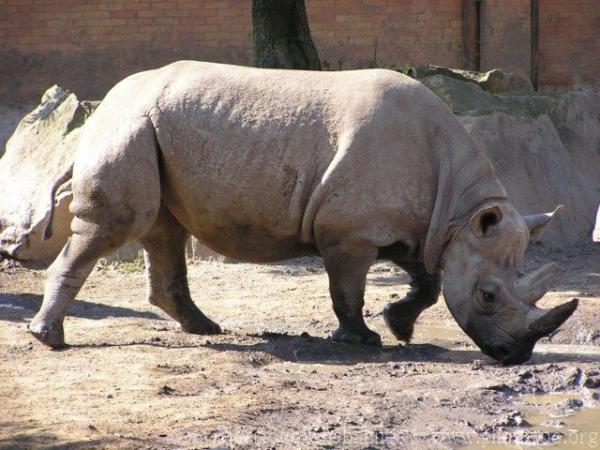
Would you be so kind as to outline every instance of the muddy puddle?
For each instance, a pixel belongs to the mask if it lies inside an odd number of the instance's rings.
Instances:
[[[600,408],[596,407],[597,403],[588,389],[580,392],[524,395],[515,399],[517,408],[533,411],[529,413],[516,412],[511,415],[516,432],[501,435],[497,440],[492,436],[486,439],[480,439],[462,448],[471,450],[488,449],[514,449],[555,448],[563,450],[576,450],[600,448]],[[542,410],[546,413],[538,413],[534,410]]]
[[[534,395],[524,396],[519,399],[521,403],[552,410],[550,414],[527,414],[526,421],[530,424],[533,431],[541,431],[548,434],[549,441],[562,449],[587,449],[600,447],[600,408],[596,408],[590,393],[586,390],[580,393],[558,393],[542,395]]]
[[[574,392],[555,392],[544,394],[517,395],[513,398],[515,411],[509,415],[506,433],[494,433],[487,436],[465,436],[465,441],[470,443],[462,448],[474,450],[479,449],[512,449],[553,448],[569,450],[600,448],[600,410],[599,406],[600,394],[592,390],[584,388]],[[466,350],[465,345],[469,347],[469,338],[453,323],[449,322],[438,325],[422,324],[415,331],[414,342],[434,343],[448,350]],[[561,356],[566,357],[571,361],[600,360],[600,346],[589,345],[539,343],[535,349],[535,356],[538,361],[551,360],[560,360]],[[574,381],[580,387],[584,385],[585,378]]]

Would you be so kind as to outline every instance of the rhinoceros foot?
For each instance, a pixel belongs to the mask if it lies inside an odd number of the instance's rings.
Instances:
[[[358,344],[378,346],[382,344],[381,338],[379,334],[369,329],[365,326],[364,328],[358,328],[347,326],[341,326],[332,334],[331,339],[335,342],[342,342],[350,344]]]
[[[202,317],[196,317],[193,319],[185,321],[181,323],[182,329],[186,332],[194,334],[205,335],[210,335],[221,334],[222,331],[219,325],[208,318],[202,314]]]
[[[408,344],[412,337],[414,330],[414,325],[418,314],[415,314],[413,305],[408,300],[401,300],[401,301],[389,304],[384,308],[383,315],[385,323],[397,339]]]
[[[63,326],[61,322],[45,323],[44,321],[34,318],[28,327],[28,331],[37,339],[44,344],[53,348],[61,348],[65,347],[64,332]]]

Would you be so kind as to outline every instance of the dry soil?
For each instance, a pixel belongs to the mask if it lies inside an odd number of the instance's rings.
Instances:
[[[506,368],[483,356],[453,321],[442,299],[420,317],[413,344],[401,347],[385,327],[380,311],[391,300],[406,295],[408,276],[390,263],[378,263],[369,274],[366,302],[367,324],[384,336],[382,349],[332,343],[326,338],[335,326],[324,269],[319,259],[306,259],[282,265],[258,265],[205,262],[189,266],[190,287],[197,304],[227,330],[225,334],[209,338],[182,333],[177,325],[145,300],[145,275],[136,264],[97,267],[78,297],[65,323],[68,348],[56,352],[42,346],[26,332],[26,325],[40,305],[44,273],[6,266],[0,273],[0,449],[38,449],[321,448],[481,448],[562,443],[560,447],[593,448],[600,446],[600,291],[600,248],[590,246],[552,255],[568,270],[542,304],[547,307],[577,297],[581,299],[579,310],[556,334],[538,344],[531,362]],[[550,258],[541,250],[528,257],[530,267],[538,266]]]

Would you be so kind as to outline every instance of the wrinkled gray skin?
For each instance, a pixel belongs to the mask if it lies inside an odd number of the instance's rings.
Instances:
[[[413,278],[413,290],[407,298],[387,306],[384,317],[397,338],[409,342],[417,315],[437,301],[443,269],[446,302],[457,322],[486,353],[508,364],[527,360],[537,339],[558,327],[574,311],[575,303],[544,312],[532,304],[545,293],[554,268],[550,266],[526,278],[518,275],[530,231],[538,233],[549,220],[549,215],[530,217],[529,226],[510,204],[489,162],[444,104],[419,83],[392,71],[312,72],[278,71],[184,61],[131,76],[114,87],[86,124],[72,172],[72,236],[48,271],[43,305],[28,327],[39,340],[52,347],[64,346],[63,319],[73,299],[99,257],[137,238],[145,248],[150,302],[164,310],[189,332],[203,334],[220,333],[219,326],[203,314],[192,302],[187,284],[184,245],[189,232],[218,253],[243,261],[266,262],[318,254],[323,257],[330,282],[330,291],[339,326],[331,338],[347,343],[380,344],[380,336],[366,327],[362,313],[367,270],[378,258],[391,260],[406,270]],[[68,171],[57,185],[71,177]]]

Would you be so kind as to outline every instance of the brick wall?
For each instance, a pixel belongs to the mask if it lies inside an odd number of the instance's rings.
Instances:
[[[101,98],[116,81],[134,72],[163,65],[178,59],[194,59],[249,64],[252,60],[251,0],[0,0],[0,104],[6,104],[37,101],[44,89],[54,83],[58,83],[76,92],[83,98]]]
[[[540,85],[544,86],[549,89],[565,89],[575,86],[593,85],[600,88],[600,0],[575,0],[571,1],[553,0],[540,0],[540,18],[539,31],[540,35],[539,52],[539,73]]]
[[[457,66],[462,64],[462,0],[306,0],[312,34],[319,51],[324,67],[332,69],[395,65],[399,67],[408,64],[414,65],[431,63],[440,65]]]
[[[0,104],[35,102],[45,88],[56,82],[75,91],[83,98],[100,98],[118,80],[131,73],[181,59],[196,59],[245,64],[252,64],[251,0],[0,0]],[[312,32],[324,66],[331,69],[430,63],[458,67],[463,66],[463,0],[306,0]],[[540,0],[540,85],[544,88],[565,88],[580,84],[599,85],[600,61],[600,0]],[[529,0],[484,0],[482,16],[481,66],[486,69],[499,67],[527,76],[530,70]]]
[[[166,48],[192,46],[241,51],[247,59],[251,51],[251,2],[244,0],[210,0],[206,1],[186,0],[0,0],[0,35],[4,49],[17,49],[23,53],[43,53],[58,51],[68,54],[88,51],[125,50],[137,47]]]
[[[530,76],[531,49],[530,42],[530,8],[531,0],[486,0],[482,5],[481,56],[481,70],[488,70],[498,67],[527,78]]]

